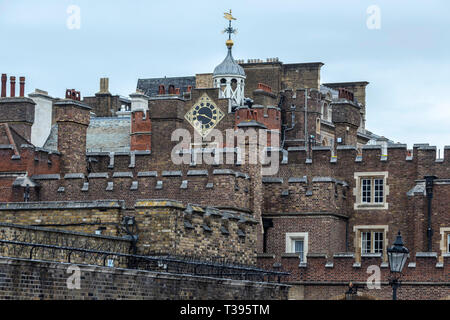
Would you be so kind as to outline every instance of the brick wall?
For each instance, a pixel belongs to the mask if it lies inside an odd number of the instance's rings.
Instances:
[[[286,257],[281,260],[281,270],[292,273],[287,282],[294,285],[292,293],[295,299],[319,300],[334,299],[342,299],[351,282],[358,286],[360,295],[370,299],[392,299],[392,288],[388,285],[389,270],[388,266],[382,263],[382,258],[363,258],[360,265],[354,265],[355,261],[353,254],[340,254],[331,258],[325,255],[316,255],[310,254],[306,266],[299,266],[299,259],[294,257]],[[450,297],[450,284],[448,276],[450,268],[450,257],[445,258],[443,267],[437,267],[438,258],[434,257],[413,257],[408,260],[403,272],[402,285],[398,292],[398,298],[402,300],[438,300]],[[373,273],[368,271],[369,266],[379,266],[381,271],[380,277],[381,289],[369,289],[366,282]],[[267,256],[259,260],[259,266],[266,268],[275,261]],[[408,265],[413,260],[416,264]]]
[[[65,299],[82,300],[125,300],[129,299],[180,300],[286,300],[289,286],[284,285],[245,281],[240,281],[174,274],[89,266],[80,266],[81,276],[80,290],[67,288],[67,280],[71,273],[67,273],[70,264],[0,258],[0,299],[17,300],[61,300]]]

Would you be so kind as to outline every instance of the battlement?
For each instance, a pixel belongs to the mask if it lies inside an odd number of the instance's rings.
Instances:
[[[125,200],[128,208],[132,207],[137,200],[145,197],[164,198],[168,196],[178,199],[185,204],[194,202],[204,205],[210,205],[212,197],[217,198],[216,205],[221,207],[238,208],[248,211],[250,207],[249,191],[250,187],[250,182],[247,174],[229,169],[215,169],[211,171],[191,168],[192,169],[169,171],[164,170],[154,171],[137,171],[133,170],[127,171],[101,172],[91,173],[87,176],[82,173],[74,173],[63,175],[58,174],[33,176],[32,179],[41,185],[40,193],[32,200],[46,201],[51,200],[106,199],[117,198]]]
[[[415,146],[412,153],[408,149],[406,145],[397,144],[399,145],[388,145],[387,150],[387,154],[383,154],[382,150],[382,146],[376,145],[368,145],[362,146],[360,153],[355,146],[339,145],[337,148],[335,155],[330,147],[312,147],[312,158],[308,158],[307,148],[301,147],[292,147],[287,149],[288,157],[284,164],[288,165],[293,163],[297,164],[304,163],[313,164],[316,160],[321,161],[326,159],[329,163],[337,163],[344,160],[348,166],[352,163],[370,163],[378,161],[381,162],[397,162],[423,164],[425,163],[430,166],[435,166],[444,165],[450,163],[450,147],[445,147],[444,154],[444,158],[440,159],[436,159],[437,148],[423,145]],[[276,150],[272,152],[278,152]]]
[[[258,223],[254,218],[247,214],[238,211],[218,209],[189,204],[185,207],[181,202],[170,200],[138,200],[135,205],[136,211],[136,222],[146,230],[140,233],[139,245],[152,251],[169,252],[175,254],[179,254],[203,257],[207,259],[223,257],[226,251],[227,258],[237,263],[256,265],[256,227]]]
[[[37,202],[19,203],[0,203],[3,222],[10,225],[0,225],[0,232],[4,228],[9,235],[11,229],[21,229],[15,235],[39,234],[39,238],[43,237],[44,227],[58,230],[48,230],[49,233],[58,233],[68,237],[85,238],[99,230],[103,230],[102,238],[117,243],[121,246],[129,244],[129,239],[110,238],[127,235],[121,225],[124,215],[133,216],[136,226],[137,251],[143,254],[159,252],[166,254],[196,256],[208,260],[216,258],[225,258],[225,252],[227,260],[241,264],[256,265],[256,228],[259,222],[252,217],[247,211],[234,208],[215,208],[191,204],[184,205],[181,201],[152,199],[153,200],[138,200],[133,203],[133,210],[125,209],[123,201],[115,200]],[[96,242],[99,237],[91,236],[91,242]]]
[[[35,174],[54,173],[58,173],[60,169],[60,154],[57,152],[34,147],[23,143],[18,149],[13,145],[0,145],[0,157],[2,160],[0,166],[0,171],[4,173],[11,172],[19,172],[28,173],[31,175]]]
[[[266,254],[258,256],[258,265],[263,268],[274,267],[278,267],[281,271],[290,272],[289,281],[297,283],[301,282],[304,283],[313,282],[325,284],[325,278],[330,283],[339,284],[360,283],[365,284],[369,277],[374,271],[368,272],[369,267],[376,267],[380,268],[381,274],[381,281],[387,282],[390,274],[389,266],[387,262],[383,260],[381,254],[374,254],[363,256],[359,262],[355,261],[355,253],[339,253],[335,254],[331,257],[321,253],[311,253],[306,256],[306,261],[301,262],[297,254],[285,254],[279,259],[275,259],[274,255]],[[450,270],[450,255],[446,254],[443,259],[443,263],[439,262],[436,253],[428,253],[426,254],[418,253],[409,258],[403,270],[402,282],[407,283],[434,283],[436,284],[448,282],[448,273]]]

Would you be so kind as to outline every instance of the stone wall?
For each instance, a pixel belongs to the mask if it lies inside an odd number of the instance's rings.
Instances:
[[[258,221],[253,218],[249,213],[230,209],[217,209],[192,205],[185,206],[181,202],[169,200],[141,200],[136,202],[133,210],[125,209],[123,201],[111,200],[99,201],[20,203],[0,204],[0,213],[3,223],[37,227],[38,229],[13,228],[14,232],[4,229],[4,239],[9,240],[15,234],[26,242],[59,245],[51,234],[59,233],[64,239],[67,234],[60,230],[75,232],[81,232],[93,235],[100,227],[104,236],[123,237],[128,235],[122,226],[123,216],[133,216],[136,220],[137,233],[138,239],[137,244],[138,254],[156,253],[160,252],[175,255],[190,256],[208,260],[215,258],[225,259],[233,263],[249,265],[256,265],[256,242]],[[84,248],[88,243],[84,240],[79,240]],[[46,231],[42,228],[58,229],[59,231]],[[123,247],[116,251],[123,253]],[[71,244],[71,239],[63,241]],[[97,246],[92,240],[90,245]],[[102,247],[101,240],[97,247]],[[104,243],[103,247],[109,247]],[[0,235],[2,229],[0,224]]]
[[[166,252],[177,255],[198,256],[208,260],[212,258],[225,258],[234,263],[249,265],[256,265],[256,235],[258,222],[247,214],[236,212],[209,208],[205,209],[197,206],[183,206],[180,202],[172,201],[152,201],[140,201],[136,203],[136,219],[140,229],[139,248],[144,248],[151,251],[159,252]]]
[[[61,263],[53,263],[15,259],[0,258],[0,299],[35,300],[61,300],[65,299],[80,300],[117,300],[140,299],[165,300],[169,299],[178,300],[286,300],[289,286],[277,284],[222,279],[185,275],[89,266],[79,266],[81,274],[80,290],[67,288],[67,279],[72,275],[73,271],[68,273],[68,268],[74,265]]]

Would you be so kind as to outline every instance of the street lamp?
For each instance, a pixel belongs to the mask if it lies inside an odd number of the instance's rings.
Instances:
[[[387,250],[389,262],[390,271],[392,276],[389,282],[393,289],[393,300],[397,300],[397,290],[400,285],[399,279],[407,259],[409,255],[409,251],[404,245],[402,238],[401,233],[399,232],[393,246]]]

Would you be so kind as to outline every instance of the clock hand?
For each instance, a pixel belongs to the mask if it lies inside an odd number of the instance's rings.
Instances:
[[[197,117],[201,117],[200,116],[208,119],[212,121],[214,121],[212,118],[202,114],[201,114]]]

